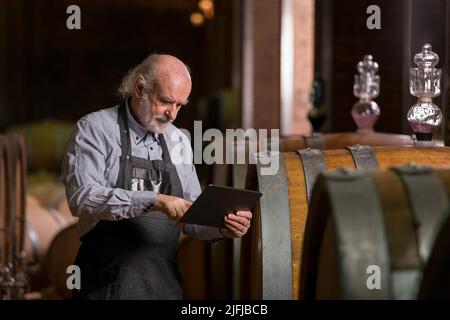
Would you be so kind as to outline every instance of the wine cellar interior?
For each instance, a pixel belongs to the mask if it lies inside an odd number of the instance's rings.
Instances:
[[[450,2],[443,0],[162,0],[60,0],[0,0],[0,300],[72,300],[71,282],[80,241],[79,218],[68,201],[61,167],[79,120],[87,114],[123,103],[118,91],[123,77],[151,53],[176,56],[188,66],[192,85],[187,106],[182,106],[173,124],[190,133],[192,147],[204,155],[212,138],[202,134],[211,128],[224,136],[230,130],[254,130],[259,136],[222,142],[213,155],[232,150],[237,154],[254,150],[239,161],[211,163],[202,160],[194,165],[202,191],[210,184],[261,192],[262,196],[252,208],[251,224],[245,235],[213,243],[188,236],[179,237],[176,259],[182,279],[182,297],[191,300],[272,300],[359,299],[403,300],[450,299],[450,150],[449,66],[450,56]],[[268,162],[275,171],[265,174]],[[197,137],[198,123],[203,131]]]

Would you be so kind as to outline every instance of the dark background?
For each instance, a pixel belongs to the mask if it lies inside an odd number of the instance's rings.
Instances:
[[[122,78],[130,68],[139,63],[150,53],[168,53],[176,56],[188,64],[192,71],[193,87],[189,105],[180,112],[175,125],[192,131],[194,120],[206,120],[202,128],[210,126],[221,128],[241,127],[241,97],[250,94],[255,102],[250,121],[255,128],[280,128],[280,46],[281,0],[215,0],[215,17],[198,28],[190,24],[189,15],[197,9],[197,0],[0,0],[0,132],[12,127],[47,120],[64,121],[71,124],[84,115],[102,108],[110,107],[120,102],[117,90]],[[381,109],[381,116],[375,127],[377,131],[410,134],[411,130],[405,120],[406,112],[416,100],[409,94],[408,79],[413,57],[427,41],[440,56],[438,67],[443,69],[442,95],[434,100],[447,118],[449,13],[449,3],[444,0],[316,0],[315,71],[323,77],[326,87],[324,107],[328,118],[322,132],[354,131],[355,127],[350,115],[351,106],[358,100],[353,96],[352,86],[357,63],[368,53],[380,64],[381,94],[376,100]],[[192,256],[191,252],[185,256],[188,265],[194,265],[198,278],[192,277],[193,298],[231,298],[233,289],[230,278],[230,248],[209,248],[201,245],[198,256]],[[52,145],[61,137],[57,130],[46,133],[39,131],[28,133],[34,138],[31,155],[36,159],[37,149],[48,147],[51,155],[56,148]],[[366,7],[377,4],[381,10],[381,30],[366,29]],[[81,9],[81,30],[68,30],[66,7],[77,4]],[[243,75],[243,57],[247,44],[253,48],[253,75]],[[58,152],[52,161],[53,169],[59,170],[64,141],[58,141]],[[241,90],[244,76],[253,78],[254,87],[246,93]],[[250,44],[243,41],[249,16],[252,29]],[[446,135],[448,121],[444,120],[440,131]],[[302,78],[301,69],[295,77]],[[224,112],[231,117],[225,121]]]
[[[120,101],[116,91],[122,78],[130,68],[139,63],[150,53],[165,53],[175,55],[188,64],[192,71],[193,88],[189,110],[180,114],[177,125],[189,129],[196,115],[196,104],[199,98],[213,91],[230,86],[230,53],[231,47],[230,30],[233,19],[230,8],[231,1],[216,1],[217,16],[200,27],[192,26],[188,17],[197,7],[197,1],[191,0],[149,1],[63,0],[1,0],[6,30],[5,48],[3,52],[5,73],[3,86],[0,127],[4,128],[10,125],[47,119],[53,119],[74,121],[87,113],[116,104]],[[81,8],[81,30],[70,30],[66,28],[66,20],[71,15],[66,13],[66,8],[74,3]]]

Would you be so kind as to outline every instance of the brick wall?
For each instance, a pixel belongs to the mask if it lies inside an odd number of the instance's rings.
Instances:
[[[309,97],[311,90],[314,72],[314,10],[315,0],[294,0],[294,45],[295,49],[294,56],[294,95],[293,134],[308,134],[311,130],[311,125],[307,117],[312,107]]]
[[[244,87],[244,95],[251,94],[253,102],[250,107],[254,109],[244,125],[255,128],[280,128],[281,101],[280,96],[280,80],[281,8],[282,0],[259,0],[251,2],[250,10],[244,14],[244,27],[246,19],[252,19],[250,26],[251,42],[253,53],[247,62],[244,58],[244,63],[252,63],[253,69],[252,74],[244,74],[244,78],[250,77],[253,84],[253,89]],[[311,107],[309,96],[313,77],[314,59],[314,0],[294,0],[293,12],[294,30],[294,44],[295,50],[293,54],[294,64],[294,88],[292,124],[292,133],[308,133],[311,127],[307,117]],[[248,107],[244,102],[244,108]]]
[[[254,2],[254,60],[255,64],[254,73],[255,80],[254,85],[254,110],[255,120],[254,124],[255,128],[278,128],[280,121],[279,111],[280,107],[280,49],[279,45],[280,41],[280,23],[281,7],[280,0],[259,0]]]

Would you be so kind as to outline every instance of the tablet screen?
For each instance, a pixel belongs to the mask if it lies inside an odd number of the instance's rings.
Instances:
[[[181,222],[186,223],[218,227],[224,227],[224,216],[237,211],[246,210],[250,211],[254,206],[257,201],[262,195],[261,193],[257,191],[239,189],[209,184],[180,220]]]

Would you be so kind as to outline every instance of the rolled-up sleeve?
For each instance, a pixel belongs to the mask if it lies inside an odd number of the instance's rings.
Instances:
[[[62,167],[62,180],[66,187],[66,194],[71,212],[75,216],[88,218],[92,220],[116,220],[134,217],[153,208],[157,193],[150,191],[133,191],[109,187],[105,177],[106,158],[110,147],[104,134],[95,125],[88,120],[83,119],[78,122],[71,136]]]

